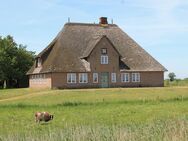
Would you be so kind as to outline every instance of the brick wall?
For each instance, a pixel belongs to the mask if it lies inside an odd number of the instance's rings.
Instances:
[[[42,74],[46,76],[43,78],[32,78],[33,75],[30,75],[29,78],[29,87],[32,88],[51,88],[51,74]]]
[[[116,72],[117,76],[117,81],[116,83],[112,83],[111,80],[111,73],[109,73],[109,87],[160,87],[164,86],[164,79],[163,72],[140,72],[140,82],[132,82],[132,80],[131,76],[132,72],[125,72],[130,74],[130,82],[121,82],[121,74],[120,72]],[[101,87],[101,83],[100,81],[101,77],[100,72],[98,79],[99,79],[98,83],[93,83],[93,73],[88,73],[88,83],[79,83],[79,73],[76,73],[77,82],[72,84],[68,84],[67,81],[67,74],[65,73],[53,73],[52,76],[52,87],[55,88],[90,88]]]

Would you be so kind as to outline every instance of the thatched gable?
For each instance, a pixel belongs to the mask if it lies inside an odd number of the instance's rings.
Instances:
[[[116,25],[114,24],[108,24],[108,26],[102,26],[99,24],[94,24],[72,23],[67,23],[57,36],[37,57],[40,57],[42,60],[42,68],[40,69],[40,73],[53,72],[87,72],[91,71],[89,67],[89,62],[88,62],[82,58],[87,58],[93,49],[97,44],[104,36],[108,38],[108,40],[112,43],[114,47],[120,55],[120,65],[122,70],[137,71],[166,71],[166,69],[142,48],[131,38]],[[32,73],[36,72],[35,64],[28,72],[28,74],[32,74]]]

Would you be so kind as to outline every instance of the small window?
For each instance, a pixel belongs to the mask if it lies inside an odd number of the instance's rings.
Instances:
[[[68,73],[67,76],[67,83],[76,83],[76,73]]]
[[[116,82],[116,73],[111,73],[111,82],[114,83]]]
[[[101,64],[108,64],[108,56],[106,55],[102,55],[101,58]]]
[[[140,82],[140,73],[132,73],[132,82]]]
[[[42,62],[41,58],[37,58],[36,63],[36,67],[41,67],[42,63]]]
[[[98,83],[98,73],[93,73],[93,83]]]
[[[87,83],[88,81],[88,74],[86,73],[79,73],[79,83]]]
[[[121,82],[129,82],[129,73],[121,73]]]
[[[101,50],[101,54],[107,54],[107,49],[106,48],[102,48]]]
[[[35,78],[34,75],[31,75],[31,79],[34,79]]]

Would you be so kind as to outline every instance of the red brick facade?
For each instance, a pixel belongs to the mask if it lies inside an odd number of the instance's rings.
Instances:
[[[106,87],[160,87],[164,85],[163,80],[164,82],[164,72],[162,71],[141,71],[121,70],[120,65],[120,57],[119,53],[110,42],[107,38],[103,38],[95,47],[92,51],[87,59],[87,60],[90,64],[90,72],[70,72],[76,74],[76,83],[68,83],[67,72],[60,72],[48,73],[42,76],[38,75],[38,76],[33,77],[33,75],[30,75],[30,87],[51,88],[85,88]],[[108,64],[101,64],[101,61],[102,49],[104,49],[108,52],[104,55],[108,56]],[[79,74],[81,73],[87,73],[87,83],[80,83],[79,80]],[[135,73],[139,74],[139,82],[133,82],[133,73]],[[122,82],[122,73],[126,73],[128,76],[128,82]],[[98,75],[98,82],[93,82],[93,73],[97,73]],[[104,79],[108,81],[104,86],[102,80],[103,82],[102,74],[105,73],[106,75]],[[112,83],[112,73],[115,73],[116,77],[116,81]]]

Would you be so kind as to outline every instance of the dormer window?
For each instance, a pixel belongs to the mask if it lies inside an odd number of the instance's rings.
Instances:
[[[101,50],[101,54],[107,54],[107,49],[106,48],[102,48]]]
[[[36,63],[36,67],[41,67],[42,63],[42,62],[41,58],[37,58]]]

